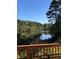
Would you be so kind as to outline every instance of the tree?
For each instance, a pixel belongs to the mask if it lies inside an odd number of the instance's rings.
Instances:
[[[52,0],[51,4],[50,5],[49,9],[46,14],[49,20],[51,26],[49,30],[50,30],[50,33],[53,33],[55,36],[56,40],[61,39],[61,0]]]
[[[49,23],[50,21],[51,23],[57,21],[58,21],[60,17],[61,20],[61,0],[52,0],[51,4],[50,5],[49,9],[46,14],[49,19]],[[54,21],[54,20],[55,20],[56,21]]]
[[[17,33],[18,35],[17,36],[22,38],[26,38],[32,35],[40,34],[41,32],[40,31],[42,28],[42,24],[37,22],[29,21],[19,20],[18,18],[17,23]]]

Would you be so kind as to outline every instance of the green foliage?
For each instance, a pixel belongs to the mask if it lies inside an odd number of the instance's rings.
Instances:
[[[61,0],[52,0],[51,4],[50,5],[49,9],[46,14],[49,20],[50,24],[50,29],[49,27],[50,33],[55,35],[55,38],[58,42],[61,38]],[[53,22],[53,20],[54,20],[54,21]],[[53,23],[54,22],[56,23]]]
[[[36,22],[28,21],[17,20],[17,34],[20,34],[20,36],[18,37],[22,38],[26,38],[31,36],[32,38],[33,35],[40,34],[43,28],[42,24]]]

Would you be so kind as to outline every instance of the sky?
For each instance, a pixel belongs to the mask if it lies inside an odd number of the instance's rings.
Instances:
[[[44,23],[48,23],[48,19],[46,15],[47,10],[48,11],[50,4],[52,0],[17,0],[17,19],[25,20],[32,21],[39,22],[43,24]]]

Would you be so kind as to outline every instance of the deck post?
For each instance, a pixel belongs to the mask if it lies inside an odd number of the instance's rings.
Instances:
[[[30,59],[30,48],[26,48],[26,56],[27,54],[26,59]]]

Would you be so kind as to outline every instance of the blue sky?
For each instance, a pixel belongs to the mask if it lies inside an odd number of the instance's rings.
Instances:
[[[47,23],[48,21],[48,20],[45,13],[48,11],[50,4],[52,0],[17,0],[17,19],[25,20],[34,21],[42,23]]]

